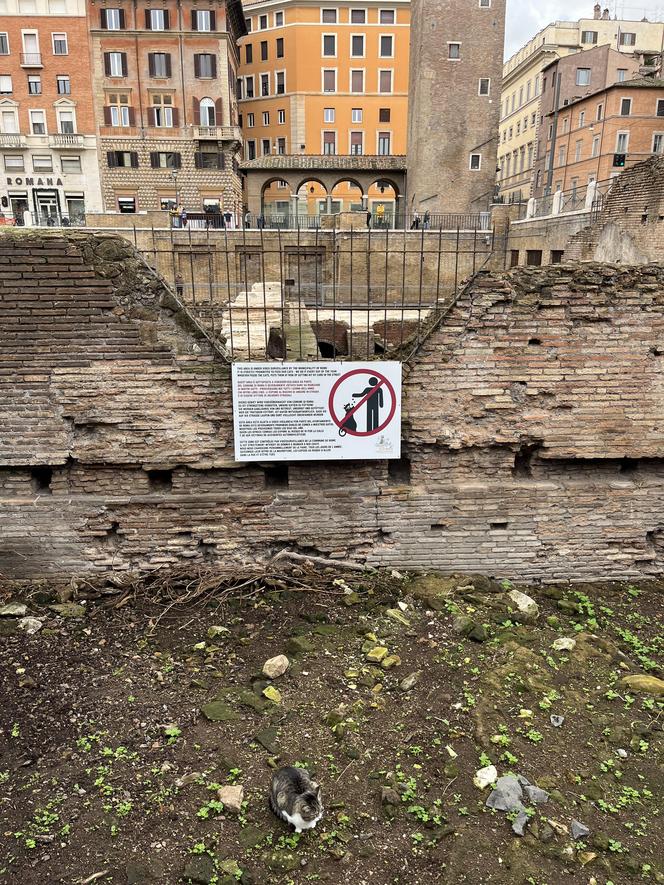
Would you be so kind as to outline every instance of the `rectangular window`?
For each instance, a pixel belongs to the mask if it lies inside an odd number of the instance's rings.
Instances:
[[[460,59],[460,48],[461,44],[456,42],[452,43],[448,43],[448,58],[452,60],[456,60]],[[513,98],[513,105],[514,103],[514,96]]]
[[[262,155],[265,156],[271,154],[271,147],[269,139],[262,139]]]
[[[351,57],[364,57],[365,53],[365,35],[355,35],[351,35]]]
[[[67,75],[57,75],[56,80],[56,84],[57,94],[62,95],[67,95],[71,94],[71,88],[70,77]]]
[[[575,162],[579,162],[581,159],[582,147],[583,143],[582,140],[577,140],[575,144]]]
[[[53,33],[52,36],[53,54],[59,56],[68,54],[67,33]]]
[[[362,123],[363,119],[363,112],[361,108],[353,108],[351,112],[351,117],[352,123],[357,124]]]
[[[114,127],[129,127],[131,123],[130,107],[125,103],[121,104],[111,104],[109,107],[110,125]],[[126,98],[126,96],[121,96],[121,98]]]
[[[597,121],[601,121],[603,117],[603,103],[601,103],[597,105],[596,112],[596,119]]]
[[[285,94],[285,71],[279,71],[275,73],[276,94],[280,95]]]
[[[379,70],[379,93],[388,94],[392,92],[392,70]]]
[[[196,78],[203,79],[212,79],[216,78],[216,57],[211,53],[194,54],[194,72]]]
[[[14,134],[19,132],[16,112],[13,110],[3,110],[1,112],[1,132],[8,134]]]
[[[118,198],[118,209],[121,214],[134,214],[136,211],[136,198],[131,196],[122,196]]]
[[[154,78],[167,79],[171,77],[171,58],[169,53],[149,53],[148,56],[150,76]]]
[[[387,132],[382,132],[378,131],[378,142],[377,153],[384,156],[391,154],[391,133]]]
[[[192,10],[192,30],[203,32],[210,32],[215,30],[216,26],[216,15],[214,11],[208,10]]]
[[[247,64],[251,64],[253,61],[253,48],[252,44],[247,44],[245,47],[245,53],[246,57],[245,59]]]
[[[328,93],[332,93],[336,92],[336,70],[332,69],[323,70],[323,92]]]
[[[337,8],[323,8],[321,11],[321,23],[337,23]]]
[[[256,145],[255,140],[249,140],[247,143],[247,159],[252,160],[256,158]]]
[[[379,122],[385,123],[386,122],[390,122],[391,116],[390,108],[379,108],[379,117],[378,115]]]
[[[181,168],[181,155],[176,152],[151,152],[150,159],[152,168],[177,169]]]
[[[270,92],[269,91],[269,74],[261,74],[260,77],[261,92],[261,96],[269,96]]]
[[[245,94],[248,99],[254,97],[254,76],[247,76],[245,82]]]
[[[379,41],[379,56],[383,58],[392,58],[394,54],[393,47],[394,43],[394,39],[392,35],[381,35]]]
[[[263,30],[268,28],[268,16],[266,15],[262,15],[260,16],[259,17],[259,29]]]
[[[592,143],[591,156],[596,158],[599,154],[600,144],[600,135],[593,137]]]
[[[336,154],[336,132],[332,131],[323,131],[323,153],[326,155],[332,155]]]
[[[164,31],[169,29],[169,18],[168,11],[163,9],[150,9],[146,11],[146,29],[156,31]]]
[[[107,154],[107,160],[109,168],[138,168],[138,156],[137,152],[131,151],[109,151]]]
[[[655,133],[653,136],[652,152],[656,154],[660,154],[664,152],[664,133]]]
[[[350,155],[363,155],[363,133],[351,131],[350,134]]]
[[[332,34],[323,34],[322,41],[322,55],[325,57],[336,57],[336,35]]]
[[[490,93],[490,78],[479,78],[478,94],[481,96],[488,96]]]
[[[576,68],[576,85],[581,86],[586,86],[590,84],[591,74],[591,68]]]
[[[53,161],[51,155],[33,155],[32,158],[33,171],[36,173],[43,172],[53,172]]]
[[[620,32],[620,37],[619,41],[620,45],[625,46],[634,46],[636,43],[636,34],[632,32]]]
[[[278,113],[278,121],[277,119],[278,124],[285,124],[286,122],[286,113],[284,109],[279,109],[277,113]]]
[[[581,38],[581,43],[596,44],[598,40],[598,32],[590,30],[582,31]]]
[[[274,27],[282,27],[284,24],[284,11],[279,11],[274,13]]]
[[[74,112],[71,110],[60,110],[57,112],[58,130],[60,134],[75,134],[75,123]]]
[[[473,171],[478,171],[481,167],[481,154],[477,153],[471,153],[469,163],[469,169]]]
[[[65,155],[60,157],[62,172],[65,174],[80,174],[82,170],[81,163],[81,157],[73,155],[69,156]]]
[[[482,8],[490,8],[491,4],[491,0],[479,0],[479,6]]]
[[[286,154],[286,137],[279,137],[277,140],[277,154],[282,155]]]
[[[261,61],[268,61],[268,41],[260,41],[260,49]]]
[[[629,132],[618,132],[616,140],[616,153],[620,154],[624,154],[627,152],[629,139]]]
[[[578,125],[579,128],[582,128],[585,124],[585,111],[581,111],[579,114]]]
[[[280,37],[276,39],[276,58],[284,58],[284,38]]]
[[[350,22],[353,24],[366,24],[366,10],[362,9],[351,9],[350,14]]]
[[[114,77],[123,77],[127,75],[127,67],[126,54],[122,52],[109,52],[105,54],[105,72],[107,76]]]
[[[657,102],[656,111],[656,115],[659,116],[664,116],[664,99],[658,99]]]
[[[255,124],[255,116],[253,112],[247,114],[247,127],[249,128],[253,128]]]
[[[629,116],[631,113],[632,100],[629,98],[621,98],[620,113],[621,116]]]
[[[617,82],[624,82],[626,78],[627,73],[627,69],[617,69]]]
[[[364,70],[351,70],[350,75],[350,91],[353,93],[360,93],[364,92]]]
[[[542,250],[526,250],[526,264],[530,266],[541,266],[542,260]]]
[[[4,166],[6,172],[20,172],[24,171],[24,159],[22,155],[4,155]]]
[[[13,90],[11,75],[0,75],[0,94],[4,95],[11,94]],[[41,90],[41,82],[39,77],[35,78],[39,81],[39,90],[34,92],[31,88],[30,77],[28,77],[29,93],[32,94],[40,94]]]
[[[122,30],[125,26],[125,17],[124,10],[119,8],[107,8],[101,10],[101,25],[102,29],[115,30]]]
[[[0,55],[9,55],[9,46],[8,37],[7,33],[0,33]]]
[[[264,111],[262,114],[262,125],[265,126],[269,126],[270,122],[270,118],[269,113],[268,111]]]
[[[395,24],[396,18],[396,14],[394,9],[381,9],[379,12],[379,24]]]
[[[159,128],[171,128],[176,125],[175,112],[173,106],[173,96],[170,94],[154,94],[152,97],[152,107],[150,108],[152,117],[152,125]],[[201,124],[205,125],[202,120],[201,118]],[[214,126],[214,123],[209,124]]]
[[[32,110],[29,112],[30,120],[30,130],[33,135],[42,135],[46,134],[45,112],[41,110]]]
[[[324,108],[324,123],[335,123],[335,108]]]

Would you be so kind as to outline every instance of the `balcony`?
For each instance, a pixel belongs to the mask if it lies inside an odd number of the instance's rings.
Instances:
[[[49,146],[53,148],[67,148],[79,146],[82,146],[84,142],[84,137],[82,134],[68,133],[58,133],[49,136]]]
[[[193,127],[194,133],[194,137],[198,139],[217,140],[241,141],[242,139],[240,128],[237,126],[205,126],[199,125]]]
[[[41,53],[29,52],[29,53],[20,53],[20,63],[22,67],[29,68],[39,68],[43,67]]]
[[[25,135],[17,134],[0,133],[0,148],[25,148],[26,144]]]

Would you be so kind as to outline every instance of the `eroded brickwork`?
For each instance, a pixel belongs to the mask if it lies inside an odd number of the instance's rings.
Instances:
[[[20,576],[95,570],[154,568],[177,562],[264,558],[284,546],[377,564],[465,571],[544,580],[633,577],[661,573],[664,530],[663,446],[664,270],[656,265],[630,269],[601,265],[565,265],[483,277],[421,349],[408,370],[404,388],[404,456],[400,462],[240,465],[233,461],[229,367],[125,240],[110,235],[10,233],[0,238],[0,422],[0,572]]]

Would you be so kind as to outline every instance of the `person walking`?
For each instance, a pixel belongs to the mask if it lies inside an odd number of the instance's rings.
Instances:
[[[418,230],[420,226],[420,217],[417,209],[414,213],[413,218],[411,225],[411,230]]]

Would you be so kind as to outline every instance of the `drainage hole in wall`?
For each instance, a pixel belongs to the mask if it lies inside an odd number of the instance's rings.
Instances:
[[[51,484],[53,471],[51,467],[47,466],[38,466],[31,469],[31,485],[34,492],[41,494],[51,494]]]
[[[150,491],[157,492],[164,492],[172,490],[172,470],[148,470],[147,473]]]
[[[264,467],[265,485],[266,488],[284,487],[288,487],[289,483],[289,469],[287,464],[276,464],[268,467]]]
[[[509,526],[507,521],[497,521],[488,523],[491,530],[498,530],[505,529]]]

